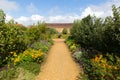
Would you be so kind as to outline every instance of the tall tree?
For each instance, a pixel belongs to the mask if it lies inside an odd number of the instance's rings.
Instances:
[[[0,9],[0,26],[2,26],[5,22],[6,15],[2,9]]]

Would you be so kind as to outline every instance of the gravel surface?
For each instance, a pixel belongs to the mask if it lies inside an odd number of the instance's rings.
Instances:
[[[49,52],[48,56],[45,62],[41,68],[41,72],[40,73],[36,78],[36,80],[76,80],[77,78],[78,75],[79,77],[80,70],[79,66],[75,63],[71,56],[71,54],[66,45],[64,42],[64,39],[54,39],[54,44]]]

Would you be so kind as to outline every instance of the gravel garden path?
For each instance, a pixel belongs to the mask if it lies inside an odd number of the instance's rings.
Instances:
[[[64,39],[54,39],[54,44],[49,52],[48,56],[44,64],[42,65],[40,74],[36,77],[36,80],[76,80],[79,75],[80,71],[79,73],[80,69],[79,66],[75,63],[71,56],[71,54],[66,45],[64,42]]]

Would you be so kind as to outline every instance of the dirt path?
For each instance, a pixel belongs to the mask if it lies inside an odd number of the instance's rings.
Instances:
[[[51,49],[48,55],[48,57],[44,65],[42,66],[41,71],[39,75],[36,79],[37,80],[76,80],[76,78],[79,74],[79,67],[73,60],[67,47],[65,44],[63,39],[54,39],[54,44]]]

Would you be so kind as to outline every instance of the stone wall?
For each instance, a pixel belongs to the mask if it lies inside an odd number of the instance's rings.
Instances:
[[[68,34],[71,27],[72,27],[72,23],[47,23],[47,27],[56,29],[58,32],[63,32],[61,31],[65,28],[67,28],[68,32]]]

